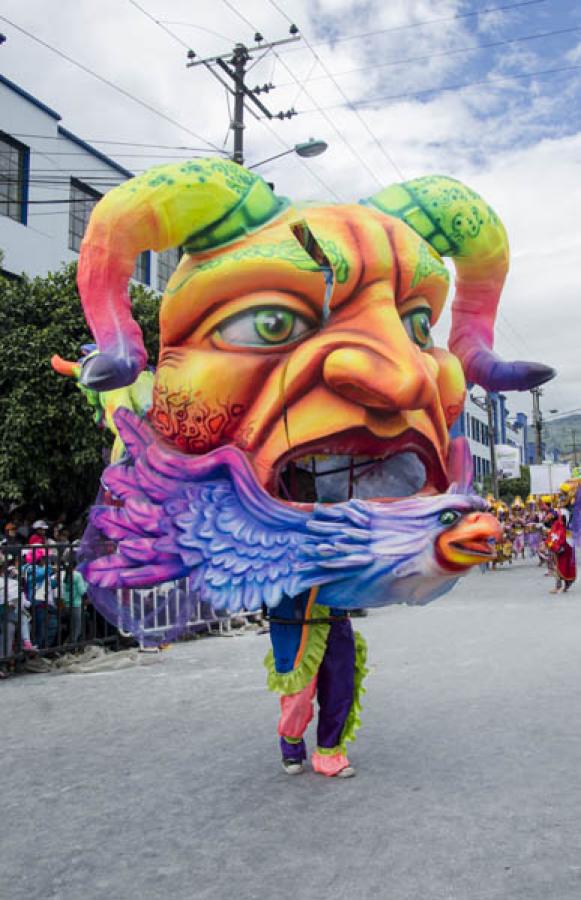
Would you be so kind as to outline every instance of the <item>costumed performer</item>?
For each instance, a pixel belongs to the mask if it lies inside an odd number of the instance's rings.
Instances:
[[[97,346],[76,364],[55,360],[55,368],[77,374],[84,390],[100,396],[135,385],[147,362],[140,330],[133,318],[127,286],[139,253],[181,246],[185,253],[165,290],[160,309],[160,349],[149,403],[94,401],[117,432],[120,455],[103,474],[104,494],[93,509],[82,552],[92,600],[102,613],[146,641],[152,623],[129,618],[123,592],[173,582],[187,585],[173,633],[187,628],[190,602],[200,595],[218,610],[270,610],[273,652],[267,661],[270,687],[281,694],[280,734],[285,772],[301,771],[305,754],[303,737],[316,691],[321,706],[314,769],[330,777],[353,773],[344,748],[358,724],[365,651],[345,615],[347,610],[396,602],[425,603],[445,593],[469,567],[492,558],[499,527],[481,498],[471,495],[471,462],[464,439],[450,440],[448,429],[463,408],[466,378],[488,390],[528,389],[553,377],[553,370],[533,362],[504,362],[492,352],[495,315],[508,267],[508,241],[499,217],[475,192],[451,178],[433,175],[389,187],[357,205],[295,205],[275,195],[260,177],[227,160],[210,159],[159,167],[114,189],[95,206],[82,246],[78,276],[81,300]],[[356,497],[308,504],[284,497],[280,487],[286,467],[301,458],[337,455],[368,463],[375,469]],[[450,283],[445,256],[453,258],[457,270],[449,351],[434,346],[431,330],[442,312]]]

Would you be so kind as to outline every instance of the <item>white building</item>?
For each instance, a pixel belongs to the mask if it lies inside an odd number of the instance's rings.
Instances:
[[[521,466],[528,464],[526,439],[527,437],[527,427],[519,417],[525,414],[519,414],[514,422],[506,421],[506,443],[518,449],[520,462]]]
[[[468,440],[473,463],[473,476],[475,485],[481,488],[485,477],[491,474],[490,434],[486,404],[486,396],[481,389],[469,384],[463,411],[450,430],[452,437],[463,436]],[[528,422],[526,414],[518,412],[513,421],[509,420],[509,412],[506,405],[506,394],[491,392],[490,396],[495,445],[510,445],[518,449],[520,466],[527,465],[529,461]]]
[[[473,462],[473,476],[475,484],[482,485],[485,476],[490,475],[491,471],[491,464],[490,441],[487,412],[471,396],[472,392],[468,390],[463,410],[453,435],[463,435],[468,441]]]
[[[76,259],[91,210],[97,201],[108,189],[133,176],[131,172],[63,127],[59,114],[6,78],[0,75],[0,249],[3,253],[2,272],[9,276],[43,276]],[[162,292],[179,259],[177,249],[163,254],[145,253],[139,259],[134,275],[137,280]]]

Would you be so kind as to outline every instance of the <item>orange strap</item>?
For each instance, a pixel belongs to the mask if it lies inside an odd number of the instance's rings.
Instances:
[[[294,663],[294,669],[298,666],[301,661],[305,651],[309,632],[307,623],[304,623],[302,629],[302,633],[301,640]],[[319,592],[319,586],[315,586],[311,588],[305,611],[304,618],[306,620],[310,618],[310,614]]]

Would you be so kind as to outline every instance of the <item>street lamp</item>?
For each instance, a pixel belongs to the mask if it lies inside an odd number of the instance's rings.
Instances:
[[[294,151],[301,157],[306,158],[310,158],[318,156],[325,152],[328,148],[327,143],[321,140],[318,140],[311,138],[306,142],[295,144]]]
[[[295,144],[294,147],[248,166],[249,169],[253,169],[266,163],[292,153],[295,153],[302,158],[312,158],[320,155],[326,151],[328,147],[327,143],[321,140],[310,138],[308,141]]]

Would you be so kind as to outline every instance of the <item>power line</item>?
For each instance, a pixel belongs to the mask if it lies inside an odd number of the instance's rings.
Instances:
[[[349,141],[337,127],[330,116],[327,115],[325,110],[318,105],[314,97],[304,88],[305,93],[316,106],[335,133],[348,149],[357,159],[379,186],[383,185],[381,181],[363,158],[359,152]],[[246,17],[237,10],[229,0],[221,0],[227,7],[244,22],[254,29],[255,27]],[[285,61],[274,48],[273,53],[286,70],[291,76],[299,87],[302,83],[297,79],[292,70]]]
[[[72,204],[79,203],[95,203],[98,198],[86,196],[87,197],[69,198],[56,198],[52,199],[30,200],[31,199],[24,200],[4,199],[4,202],[10,205],[18,205],[22,206],[37,205]]]
[[[301,157],[298,157],[298,161],[309,175],[313,178],[330,194],[339,202],[342,202],[342,199],[333,188],[326,183]],[[267,120],[259,119],[260,123],[273,135],[280,145],[286,150],[290,150],[287,144],[283,141],[275,130]]]
[[[103,139],[88,138],[83,140],[90,144],[102,144],[137,147],[144,148],[165,149],[190,151],[195,152],[207,152],[208,147],[192,147],[185,145],[178,145],[156,144],[128,141],[124,141]],[[65,141],[69,139],[62,135],[45,135],[33,133],[20,133],[11,131],[10,133],[13,137],[28,138],[37,138],[45,140],[52,140]]]
[[[187,23],[174,23],[157,19],[150,14],[134,0],[129,0],[129,2],[143,13],[148,18],[161,28],[170,36],[176,40],[184,46],[187,46],[172,32],[164,26],[172,24],[189,24]],[[250,113],[268,129],[276,138],[285,150],[290,150],[279,137],[273,129],[254,112],[246,101],[243,105],[246,111]],[[308,166],[302,159],[300,161],[304,168],[329,192],[339,199],[336,193],[315,173]],[[228,106],[228,93],[232,93],[232,89],[228,85],[213,68],[209,63],[204,62],[205,68],[226,88]],[[247,25],[256,32],[258,31],[242,14],[230,7],[244,22]],[[192,27],[211,33],[228,40],[225,36],[207,29],[192,24]],[[267,53],[270,48],[267,48],[263,56]],[[229,118],[232,118],[229,110]]]
[[[249,27],[255,34],[258,30],[255,25],[246,18],[239,10],[235,8],[226,0],[224,0],[225,4],[229,7],[231,11],[235,13],[240,20]]]
[[[188,51],[188,58],[194,55],[190,45],[187,44],[166,26],[168,24],[157,19],[143,8],[136,0],[129,0],[130,3],[164,32]],[[203,62],[205,67],[224,87],[226,91],[226,98],[230,122],[232,121],[228,100],[228,94],[233,92],[228,84],[212,67],[207,60]],[[243,99],[243,108],[250,113],[257,119],[259,118]],[[227,143],[227,135],[223,145]],[[225,152],[222,147],[219,152]]]
[[[166,159],[178,159],[199,158],[201,157],[189,154],[185,152],[179,155],[160,154],[150,153],[145,154],[141,153],[116,153],[116,158],[137,158],[150,159],[155,156],[160,156]],[[48,149],[40,150],[32,146],[31,151],[42,156],[59,157],[84,156],[90,155],[88,151],[55,151]]]
[[[34,210],[30,210],[28,217],[29,221],[31,217],[37,218],[39,217],[56,216],[70,216],[70,210],[58,210],[42,212]]]
[[[527,354],[535,355],[534,351],[523,337],[520,332],[516,329],[503,311],[499,310],[499,316],[509,329],[510,329],[520,342],[522,346]]]
[[[305,88],[304,86],[306,82],[310,81],[309,77],[315,69],[319,64],[317,58],[314,58],[311,68],[309,70],[308,76],[301,81],[298,91],[291,104],[292,108],[294,108]],[[293,85],[295,82],[289,82],[284,85],[279,85],[279,87],[289,85]],[[276,62],[276,56],[275,59]]]
[[[386,68],[401,65],[429,61],[436,58],[494,48],[517,43],[567,34],[580,31],[581,26],[568,28],[522,36],[517,38],[498,41],[468,47],[447,49],[442,51],[425,55],[381,63],[373,63],[365,66],[357,67],[333,73],[335,77],[342,77],[346,75],[364,71]],[[309,82],[327,80],[332,76],[328,75],[319,75],[314,77],[309,76],[303,80]],[[283,82],[276,86],[281,87],[292,86],[293,82]]]
[[[367,100],[357,101],[357,107],[375,105],[380,102],[396,100],[448,91],[455,91],[474,86],[488,86],[492,84],[510,82],[515,79],[523,79],[581,69],[581,64],[548,69],[525,73],[518,73],[500,77],[493,77],[483,80],[479,80],[403,93],[396,95],[383,95]],[[297,115],[321,111],[317,107],[297,111]],[[343,108],[343,104],[336,104],[323,108],[328,111]]]
[[[136,0],[129,0],[127,1],[151,21],[154,23],[174,40],[187,50],[191,49],[189,44],[186,43],[180,38],[168,29],[164,23],[157,19],[140,5]]]
[[[29,178],[26,184],[32,185],[40,189],[45,188],[49,188],[63,190],[69,190],[71,178],[59,180],[48,180]],[[117,186],[123,182],[101,179],[90,176],[87,180],[91,182],[91,185],[108,186]],[[11,185],[21,185],[22,181],[18,179],[2,179],[0,181],[0,186]],[[71,176],[77,180],[76,176]],[[4,203],[7,198],[3,198]]]
[[[35,168],[31,170],[32,180],[39,180],[45,177],[49,178],[53,173],[57,181],[67,180],[70,176],[74,177],[83,176],[89,176],[94,180],[99,180],[103,179],[108,181],[115,179],[127,180],[129,176],[110,174],[104,172],[103,168],[66,169],[50,168]],[[135,169],[131,174],[132,178],[138,171],[148,171],[148,169]]]
[[[275,137],[285,150],[291,150],[282,140],[267,121],[261,119],[250,107],[247,102],[244,102],[243,107],[246,111],[250,113],[268,129]],[[175,39],[182,43],[179,38],[163,26],[165,25],[172,24],[179,24],[155,19],[152,15],[148,13],[134,0],[129,1],[144,14]],[[340,199],[334,190],[323,181],[316,173],[312,171],[304,161],[300,159],[301,164],[311,176],[317,180],[325,190],[332,194],[336,199]],[[205,68],[226,88],[227,92],[233,93],[231,89],[209,63],[204,62]],[[247,25],[256,33],[257,29],[239,12],[230,6],[230,9],[236,13],[242,20]],[[211,32],[227,40],[230,40],[223,35],[220,35],[216,32]],[[202,28],[201,30],[209,31],[211,30]],[[191,27],[199,27],[196,24]]]
[[[494,328],[495,332],[495,335],[499,336],[514,352],[517,357],[522,354],[522,347],[519,346],[509,332],[505,329],[504,325],[507,321],[504,317],[499,315],[496,320]]]
[[[372,140],[381,153],[393,168],[400,178],[405,179],[405,176],[395,161],[382,143],[337,81],[335,77],[330,71],[304,35],[303,39],[310,50],[314,57],[328,77],[332,80],[333,84]],[[282,16],[288,20],[287,14],[281,8],[275,0],[268,0],[271,4]],[[303,90],[310,96],[304,88],[303,83]],[[283,65],[286,65],[283,60]]]
[[[234,86],[226,89],[234,95],[234,112],[230,119],[230,127],[234,135],[234,144],[232,160],[240,165],[244,164],[244,113],[251,110],[249,102],[270,120],[276,117],[281,119],[290,118],[295,114],[293,108],[273,114],[259,96],[270,91],[273,86],[269,84],[250,89],[246,82],[249,69],[248,63],[253,58],[252,54],[261,53],[260,60],[270,51],[281,45],[300,40],[296,26],[292,24],[289,30],[290,36],[279,40],[266,42],[258,30],[254,33],[254,46],[248,47],[239,41],[231,51],[220,55],[199,59],[194,51],[188,51],[187,67],[190,68],[202,65],[223,84],[226,84],[215,69],[219,69]],[[230,10],[235,11],[228,1],[224,0]]]
[[[264,120],[257,116],[247,102],[240,103],[247,95],[254,102],[258,101],[256,95],[262,91],[249,91],[244,84],[245,64],[250,55],[248,49],[242,45],[237,45],[232,55],[231,68],[226,65],[224,57],[214,57],[210,60],[198,61],[203,63],[206,69],[223,84],[225,84],[211,64],[212,62],[219,65],[235,83],[236,87],[235,96],[238,96],[236,117],[239,129],[242,122],[243,114],[245,110],[253,114],[258,120],[275,138],[285,151],[289,152],[293,149],[286,144],[269,124],[268,120]],[[310,177],[314,178],[324,189],[338,200],[341,199],[333,189],[314,171],[305,163],[303,159],[299,157],[299,162],[308,173]],[[259,45],[263,40],[257,29],[253,28],[252,23],[230,5],[228,7],[255,31],[255,40]],[[262,50],[265,56],[265,50],[272,50],[282,42],[275,42],[253,48],[251,50]],[[244,66],[237,65],[237,54],[241,54],[244,58]],[[293,39],[298,40],[295,36],[297,31],[295,26],[291,25],[290,33]],[[286,114],[279,114],[280,119]],[[241,147],[238,153],[242,156]]]
[[[312,45],[316,47],[323,46],[327,46],[331,43],[336,44],[354,40],[363,39],[369,37],[376,37],[377,35],[396,32],[456,20],[476,17],[494,12],[507,11],[514,9],[536,5],[546,2],[548,0],[522,0],[522,2],[501,6],[491,7],[476,11],[456,14],[451,16],[411,23],[404,25],[391,27],[339,38],[333,41],[322,41]],[[292,49],[287,51],[287,54],[296,51]]]
[[[64,179],[70,176],[77,177],[90,175],[93,178],[101,176],[106,179],[112,178],[116,178],[124,180],[137,174],[143,172],[150,171],[151,166],[143,168],[141,167],[132,167],[131,173],[127,175],[113,173],[109,174],[102,168],[94,168],[64,169],[53,167],[34,167],[31,171],[33,175],[52,175],[50,174],[61,175]]]
[[[180,21],[162,20],[156,20],[161,24],[169,26],[180,26],[193,28],[220,38],[230,43],[235,43],[235,39],[227,36],[221,33],[211,29],[192,23]]]
[[[223,152],[220,148],[191,129],[140,98],[132,94],[124,88],[91,69],[87,66],[23,28],[4,16],[0,15],[0,19],[30,39],[54,53],[68,62],[129,99],[173,125],[190,134],[198,140],[204,143],[217,152]]]

